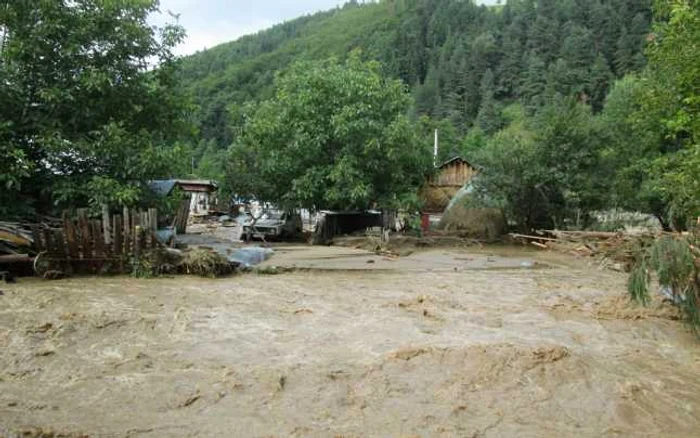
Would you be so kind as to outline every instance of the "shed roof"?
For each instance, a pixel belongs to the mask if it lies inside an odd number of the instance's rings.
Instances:
[[[211,189],[208,191],[214,191],[218,189],[218,185],[215,181],[207,180],[196,180],[174,179],[167,180],[153,180],[148,182],[149,187],[159,196],[168,196],[176,186],[184,187],[183,189],[195,187],[207,188]]]
[[[455,162],[461,161],[473,168],[474,166],[468,161],[462,157],[460,156],[456,156],[452,158],[439,165],[438,168],[442,168],[447,166]]]

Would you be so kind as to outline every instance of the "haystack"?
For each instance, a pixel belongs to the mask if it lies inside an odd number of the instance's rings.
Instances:
[[[507,225],[505,217],[501,209],[480,205],[474,198],[473,187],[469,186],[465,186],[460,190],[450,202],[441,219],[439,228],[446,231],[457,232],[466,237],[477,238],[491,240],[499,238],[507,232]]]
[[[432,186],[426,185],[419,191],[419,197],[423,204],[423,212],[441,213],[446,209],[453,198],[459,191],[461,187],[447,186]]]

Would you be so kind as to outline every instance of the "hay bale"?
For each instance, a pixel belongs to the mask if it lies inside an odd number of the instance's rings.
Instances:
[[[462,203],[457,203],[446,210],[443,215],[439,225],[439,229],[452,232],[456,231],[461,235],[467,237],[491,240],[496,239],[507,233],[507,224],[503,213],[500,209],[480,207],[479,208],[466,206]]]

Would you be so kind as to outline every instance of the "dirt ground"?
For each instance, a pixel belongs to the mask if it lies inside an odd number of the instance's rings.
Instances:
[[[312,269],[273,276],[250,274],[215,281],[185,276],[169,279],[94,278],[53,281],[25,280],[0,290],[0,436],[47,436],[46,431],[74,437],[584,437],[618,436],[691,437],[700,432],[700,344],[679,320],[675,311],[658,303],[644,310],[625,302],[625,275],[596,269],[581,261],[553,256],[545,259],[531,253],[501,255],[454,250],[417,253],[401,261],[375,260],[369,254],[332,257],[327,249],[297,257],[281,251],[268,263],[304,265]],[[386,269],[359,269],[363,265],[385,265]],[[357,268],[344,270],[343,259]]]

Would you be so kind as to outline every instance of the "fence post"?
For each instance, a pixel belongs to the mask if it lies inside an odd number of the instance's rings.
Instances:
[[[112,229],[110,221],[109,205],[103,203],[102,208],[102,217],[103,227],[102,225],[104,236],[104,244],[109,248],[112,241]]]

